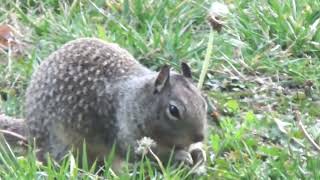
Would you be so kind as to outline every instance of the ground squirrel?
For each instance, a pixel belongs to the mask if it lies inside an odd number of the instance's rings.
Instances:
[[[79,149],[83,147],[82,142],[86,141],[89,161],[100,160],[109,153],[112,146],[116,143],[116,155],[120,161],[126,156],[128,147],[135,147],[138,140],[144,137],[151,137],[157,144],[154,150],[161,158],[169,154],[174,146],[174,155],[176,159],[186,161],[190,156],[188,149],[191,144],[203,141],[206,127],[206,113],[207,105],[199,90],[192,84],[190,67],[182,62],[182,74],[171,71],[168,66],[163,66],[159,72],[155,72],[138,63],[130,53],[115,44],[92,38],[81,38],[70,42],[51,54],[48,58],[43,61],[34,73],[27,91],[25,108],[26,112],[26,122],[29,132],[29,137],[35,137],[37,146],[42,150],[41,157],[48,152],[53,158],[59,160],[72,148]]]

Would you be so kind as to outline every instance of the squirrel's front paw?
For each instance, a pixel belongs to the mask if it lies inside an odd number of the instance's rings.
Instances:
[[[189,151],[190,152],[194,165],[193,163],[194,167],[196,165],[200,165],[205,163],[206,161],[206,154],[203,148],[203,144],[201,143],[195,143],[190,146]]]
[[[174,163],[181,164],[181,163],[186,165],[191,166],[193,165],[193,159],[190,153],[184,150],[179,150],[175,152],[174,157]]]
[[[193,165],[192,172],[198,175],[202,175],[206,173],[206,163],[205,165],[206,159],[206,154],[204,150],[203,144],[200,142],[201,143],[196,143],[191,145],[189,149],[189,151],[192,157],[194,163]]]
[[[192,159],[194,163],[193,165],[199,165],[204,164],[204,163],[206,160],[206,156],[202,149],[195,149],[190,152]]]

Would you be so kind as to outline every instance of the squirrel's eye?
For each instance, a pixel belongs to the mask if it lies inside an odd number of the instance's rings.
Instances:
[[[173,105],[170,104],[169,107],[169,111],[171,115],[177,118],[179,118],[179,111],[177,107]]]

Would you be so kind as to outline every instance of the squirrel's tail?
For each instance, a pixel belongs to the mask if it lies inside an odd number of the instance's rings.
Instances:
[[[2,134],[3,135],[5,139],[11,147],[11,148],[15,148],[24,149],[27,145],[28,141],[27,140],[27,127],[24,120],[22,119],[18,119],[4,115],[5,114],[0,114],[0,134]]]

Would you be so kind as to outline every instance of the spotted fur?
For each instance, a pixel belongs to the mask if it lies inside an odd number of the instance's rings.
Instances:
[[[176,73],[170,73],[170,80],[160,93],[155,93],[155,83],[159,73],[150,70],[138,63],[130,53],[114,44],[91,38],[82,38],[70,42],[51,54],[48,58],[44,60],[34,73],[26,94],[26,119],[29,135],[36,140],[37,146],[41,149],[40,158],[44,160],[46,152],[59,161],[70,149],[81,149],[85,139],[87,146],[89,161],[100,160],[109,153],[112,146],[116,142],[117,157],[124,158],[129,147],[133,148],[138,140],[145,136],[155,139],[158,144],[156,152],[169,154],[171,149],[175,146],[186,150],[194,141],[193,135],[203,135],[206,124],[206,104],[199,91],[192,83],[190,77],[185,77]],[[168,103],[170,99],[177,101],[184,107],[183,118],[178,122],[171,122],[165,114]]]

